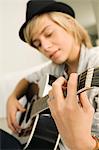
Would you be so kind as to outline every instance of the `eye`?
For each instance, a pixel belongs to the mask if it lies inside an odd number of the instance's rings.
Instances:
[[[40,44],[36,47],[39,48],[41,47],[41,43],[38,43]]]
[[[39,48],[41,45],[40,41],[35,41],[34,43],[33,41],[33,45],[37,48]]]
[[[52,36],[53,32],[49,32],[45,33],[45,36],[48,37]]]
[[[52,33],[48,33],[46,36],[48,37],[52,35]]]

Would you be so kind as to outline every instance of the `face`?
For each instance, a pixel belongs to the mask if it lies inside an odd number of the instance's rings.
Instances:
[[[65,62],[66,61],[68,62],[73,60],[75,58],[75,54],[76,54],[74,50],[74,47],[75,43],[72,35],[67,32],[60,26],[54,22],[46,15],[44,15],[42,20],[39,25],[39,30],[35,31],[33,34],[33,46],[34,44],[36,48],[42,53],[50,59],[55,63],[57,64],[61,64]]]

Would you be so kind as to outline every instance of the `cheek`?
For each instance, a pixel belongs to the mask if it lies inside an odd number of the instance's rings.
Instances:
[[[62,48],[64,52],[68,54],[72,52],[71,51],[73,48],[74,43],[73,45],[73,39],[69,38],[71,39],[67,39],[63,41]]]

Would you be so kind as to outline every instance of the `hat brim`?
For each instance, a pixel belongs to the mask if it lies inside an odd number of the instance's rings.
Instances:
[[[73,9],[68,5],[60,2],[56,2],[52,3],[47,6],[36,11],[35,10],[35,14],[34,12],[32,18],[24,23],[21,27],[19,31],[19,36],[21,39],[22,40],[25,42],[27,42],[25,40],[23,31],[28,23],[34,16],[48,12],[56,11],[57,12],[62,12],[67,14],[73,17],[74,18],[75,18],[75,14]]]

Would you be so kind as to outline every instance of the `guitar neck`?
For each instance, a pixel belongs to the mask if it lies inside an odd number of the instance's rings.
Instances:
[[[95,68],[90,68],[92,69],[89,69],[79,75],[78,76],[77,92],[78,94],[88,89],[89,89],[94,86],[99,86],[99,68],[93,69]],[[33,117],[37,114],[48,108],[47,99],[48,101],[48,95],[44,96],[46,97],[40,98],[34,102],[32,107],[31,116],[33,116]]]
[[[48,95],[44,96],[46,97],[40,98],[34,102],[32,108],[31,112],[31,116],[34,116],[32,117],[37,116],[35,115],[47,109],[48,107],[47,101],[49,96]]]

